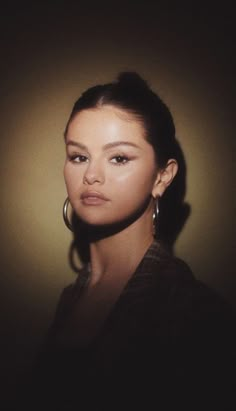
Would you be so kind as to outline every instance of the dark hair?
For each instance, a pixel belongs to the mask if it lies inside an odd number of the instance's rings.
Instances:
[[[122,72],[114,82],[92,87],[85,91],[75,103],[68,121],[65,131],[66,136],[68,126],[70,122],[77,113],[83,110],[92,108],[101,107],[104,105],[111,105],[124,110],[137,117],[138,120],[141,121],[145,131],[147,141],[152,145],[156,155],[157,163],[159,167],[164,167],[170,158],[175,158],[176,143],[175,134],[175,128],[172,116],[168,108],[158,95],[151,90],[146,81],[141,78],[136,72]]]

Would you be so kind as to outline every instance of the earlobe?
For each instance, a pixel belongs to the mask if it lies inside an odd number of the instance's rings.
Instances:
[[[164,168],[158,171],[157,177],[153,187],[153,189],[152,194],[155,199],[158,195],[159,196],[161,197],[167,188],[172,182],[177,173],[178,169],[178,164],[176,160],[174,159],[170,159]]]

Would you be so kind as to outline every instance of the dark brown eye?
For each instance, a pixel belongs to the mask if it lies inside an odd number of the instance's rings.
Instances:
[[[118,155],[120,156],[116,156],[112,158],[112,162],[118,164],[124,164],[129,160],[126,156],[122,156]]]
[[[88,160],[86,156],[80,155],[74,155],[70,157],[70,159],[71,161],[80,163],[85,162]]]

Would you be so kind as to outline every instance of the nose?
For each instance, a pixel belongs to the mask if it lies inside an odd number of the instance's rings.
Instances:
[[[104,172],[101,165],[97,162],[89,162],[83,178],[83,183],[86,184],[91,185],[95,183],[103,184],[105,179]]]

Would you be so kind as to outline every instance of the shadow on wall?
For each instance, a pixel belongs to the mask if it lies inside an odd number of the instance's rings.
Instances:
[[[191,209],[189,204],[183,201],[186,193],[186,164],[183,152],[178,141],[176,139],[175,156],[179,166],[177,175],[171,185],[169,186],[161,200],[159,206],[159,214],[156,228],[157,234],[157,239],[162,241],[172,254],[173,253],[174,245],[190,214]],[[119,225],[105,228],[101,227],[92,230],[78,218],[74,211],[72,214],[71,221],[73,229],[73,239],[70,246],[69,253],[69,262],[72,270],[79,274],[83,277],[83,270],[75,263],[75,256],[78,258],[83,266],[89,263],[90,259],[89,250],[89,241],[106,236],[112,235],[131,223],[133,220],[129,220]],[[138,215],[134,215],[133,219],[137,218]],[[139,212],[142,213],[143,209]]]

